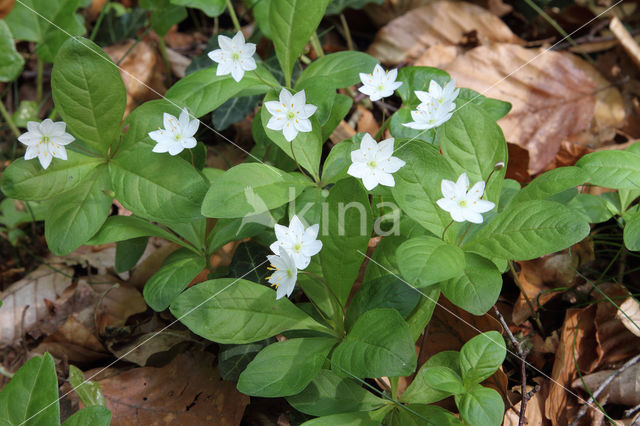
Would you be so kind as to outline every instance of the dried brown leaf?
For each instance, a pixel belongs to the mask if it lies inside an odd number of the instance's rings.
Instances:
[[[10,13],[14,6],[15,2],[15,0],[0,0],[0,19],[4,18]]]
[[[619,311],[616,313],[616,317],[620,320],[625,327],[636,336],[640,337],[640,329],[637,327],[640,327],[640,303],[636,299],[629,297],[620,306],[620,310],[624,312],[624,314]]]
[[[393,64],[414,60],[426,53],[431,59],[434,55],[426,51],[436,46],[456,46],[464,42],[464,35],[474,31],[479,44],[498,43],[521,43],[520,39],[512,33],[508,26],[496,16],[485,9],[471,3],[439,1],[414,9],[389,23],[378,32],[375,39],[368,52],[384,63]],[[422,65],[423,61],[418,60],[415,64]]]
[[[628,368],[617,376],[605,389],[598,399],[602,403],[603,398],[609,403],[619,404],[632,407],[640,404],[640,365],[638,365]],[[583,376],[584,383],[579,377],[572,383],[572,387],[582,390],[585,390],[584,382],[592,392],[599,388],[601,384],[617,371],[615,370],[603,370],[595,373]]]

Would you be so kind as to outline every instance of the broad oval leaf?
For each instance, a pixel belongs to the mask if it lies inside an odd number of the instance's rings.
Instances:
[[[321,416],[358,411],[369,411],[383,406],[387,400],[375,396],[366,390],[351,379],[340,376],[330,370],[322,369],[305,389],[297,395],[287,397],[287,401],[297,410],[306,414],[317,416]]]
[[[588,154],[581,158],[575,165],[586,171],[589,176],[589,181],[591,184],[614,189],[640,189],[640,155],[630,151],[608,150]]]
[[[413,338],[407,324],[402,317],[396,310],[383,308],[370,310],[360,316],[342,342],[334,349],[331,359],[333,369],[341,373],[361,378],[373,378],[385,376],[392,377],[409,375],[415,370],[417,361]]]
[[[567,248],[585,238],[589,233],[590,229],[589,225],[583,217],[576,214],[573,209],[552,201],[540,200],[534,200],[520,203],[503,211],[490,222],[478,231],[468,243],[463,246],[463,250],[477,253],[489,258],[498,258],[520,260],[526,260],[535,258]]]
[[[344,51],[326,55],[318,59],[309,65],[303,72],[296,82],[296,88],[301,87],[314,79],[321,79],[324,84],[334,89],[349,87],[360,82],[359,73],[365,73],[372,72],[374,67],[378,62],[375,58],[363,52],[351,51]]]
[[[455,370],[444,366],[433,366],[425,369],[423,379],[427,385],[436,390],[450,394],[456,395],[459,394],[464,393],[465,389],[461,378]]]
[[[48,426],[49,425],[60,425],[60,411],[58,401],[58,384],[53,357],[46,352],[42,357],[38,356],[31,359],[22,366],[0,393],[0,422],[15,425],[28,423]]]
[[[624,237],[624,243],[627,249],[634,251],[640,251],[640,211],[636,211],[635,214],[626,216],[625,217],[626,224],[625,225],[623,239]]]
[[[118,68],[104,52],[92,41],[82,38],[70,38],[63,45],[56,57],[51,77],[52,95],[58,112],[66,123],[70,132],[91,148],[105,155],[120,133],[120,125],[126,105],[126,91]]]
[[[498,426],[502,423],[505,409],[503,400],[499,393],[493,389],[484,387],[480,385],[476,385],[466,393],[455,396],[456,404],[465,423],[471,426]]]
[[[441,283],[441,289],[443,294],[453,303],[458,306],[475,315],[481,315],[487,312],[496,302],[502,287],[502,275],[493,262],[481,256],[471,253],[465,253],[465,268],[458,276]]]
[[[207,339],[220,343],[250,343],[268,338],[287,330],[316,330],[327,332],[326,328],[315,321],[286,298],[275,300],[275,291],[265,286],[241,279],[223,278],[204,282],[190,288],[178,296],[170,307],[172,314],[195,333]]]
[[[89,406],[91,407],[86,407],[76,412],[63,423],[62,426],[84,426],[88,425],[95,426],[110,426],[112,414],[109,409],[103,406]]]
[[[415,96],[415,91],[428,91],[430,83],[433,80],[441,86],[444,86],[451,78],[447,72],[437,68],[420,66],[407,66],[399,70],[397,80],[404,83],[397,89],[398,94],[401,98],[404,106],[415,107],[422,102]]]
[[[464,253],[459,247],[432,236],[420,236],[406,241],[397,248],[396,256],[401,275],[416,287],[424,287],[456,277],[465,269],[465,258]]]
[[[111,183],[109,177],[107,165],[99,165],[80,185],[52,200],[45,218],[45,235],[49,249],[56,255],[66,255],[88,241],[101,227],[105,221],[111,208],[112,198],[108,194],[111,190]]]
[[[339,180],[348,177],[347,171],[352,162],[351,161],[351,152],[359,148],[361,137],[355,136],[353,137],[355,138],[342,141],[332,147],[323,165],[322,176],[322,182],[325,184],[335,183]]]
[[[100,245],[112,242],[117,242],[141,237],[150,236],[160,237],[178,244],[184,244],[179,238],[157,225],[152,224],[147,220],[134,216],[118,216],[109,216],[103,225],[100,229],[87,243],[89,245]]]
[[[316,0],[312,1],[298,0],[271,0],[269,12],[270,31],[278,60],[284,73],[287,87],[291,86],[291,76],[294,65],[305,46],[321,21],[328,4],[330,0]]]
[[[588,174],[582,169],[574,166],[562,167],[545,172],[528,184],[515,195],[510,204],[512,206],[516,203],[532,200],[541,199],[546,199],[565,190],[579,186],[586,182],[589,178]]]
[[[109,164],[113,188],[116,194],[116,198],[128,209],[140,216],[160,222],[184,222],[201,218],[200,206],[207,188],[205,180],[191,165],[182,159],[163,154],[153,153],[148,146],[139,146],[127,151],[120,152]]]
[[[0,20],[0,82],[9,82],[14,80],[21,74],[24,64],[24,58],[16,51],[14,39],[9,28],[4,20]]]
[[[105,160],[94,157],[90,157],[68,150],[67,153],[68,161],[54,161],[45,171],[36,159],[31,160],[17,159],[3,172],[0,181],[0,188],[7,197],[30,201],[38,201],[53,198],[79,185],[97,167]]]
[[[143,288],[143,295],[148,305],[154,310],[159,312],[165,310],[199,273],[203,270],[206,265],[205,259],[185,249],[181,249],[168,256],[159,270],[152,275]]]
[[[312,338],[297,338],[271,344],[261,351],[249,364],[240,376],[237,387],[240,392],[252,396],[269,397],[288,396],[297,394],[304,390],[322,367],[330,350],[337,342],[335,338],[314,337]]]
[[[435,354],[428,359],[418,371],[410,385],[405,391],[400,398],[402,402],[410,403],[429,404],[439,401],[451,395],[451,392],[447,391],[438,390],[430,386],[424,378],[428,370],[435,367],[445,367],[453,371],[458,377],[460,376],[459,363],[459,352],[455,351],[443,351]]]
[[[460,368],[465,385],[475,384],[481,382],[492,375],[502,364],[506,356],[506,347],[503,337],[496,331],[491,331],[475,336],[464,344],[460,351]]]
[[[238,218],[259,215],[289,202],[296,198],[306,186],[310,186],[312,182],[299,179],[270,165],[258,163],[243,163],[231,168],[218,177],[211,185],[204,199],[202,206],[202,214],[207,217],[224,218]]]

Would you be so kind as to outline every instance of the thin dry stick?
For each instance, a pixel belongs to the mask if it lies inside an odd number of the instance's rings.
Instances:
[[[546,334],[540,320],[538,310],[534,306],[531,300],[528,296],[521,283],[518,274],[515,270],[513,262],[509,259],[508,263],[514,282],[520,291],[524,298],[528,306],[531,311],[531,314],[535,321],[539,329],[540,333]]]
[[[493,308],[502,326],[505,330],[511,341],[516,349],[521,361],[521,390],[522,398],[519,416],[519,426],[524,426],[525,422],[525,413],[528,400],[532,395],[526,391],[526,365],[525,358],[527,354],[522,348],[519,341],[514,336],[508,326],[504,318],[495,305]]]
[[[583,405],[574,419],[569,426],[575,426],[578,422],[585,414],[589,406],[594,403],[595,399],[607,388],[612,381],[626,370],[636,364],[640,361],[640,354],[639,354],[629,360],[621,367],[613,373],[600,385],[589,399],[586,405]]]

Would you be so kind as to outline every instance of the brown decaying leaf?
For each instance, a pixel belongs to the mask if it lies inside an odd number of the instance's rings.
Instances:
[[[619,310],[616,314],[618,320],[619,319],[626,328],[636,336],[640,337],[640,329],[637,327],[640,327],[640,303],[635,299],[629,296],[620,306],[620,310],[624,312],[624,315]]]
[[[513,179],[522,184],[528,183],[531,179],[531,177],[528,172],[529,154],[527,150],[518,145],[507,142],[508,152],[508,158],[509,160],[507,165],[506,178]]]
[[[147,424],[162,425],[238,425],[249,402],[249,397],[238,392],[234,383],[222,381],[214,365],[214,356],[205,352],[191,352],[178,355],[172,362],[161,368],[150,367],[136,368],[122,372],[116,369],[108,369],[100,374],[98,381],[107,401],[107,406],[112,412],[113,416],[111,424],[115,426]],[[94,372],[90,371],[85,373],[85,377],[91,377]]]
[[[609,403],[619,404],[631,407],[640,404],[640,365],[636,365],[627,369],[618,375],[605,389],[598,399],[602,404],[604,399]],[[599,371],[595,373],[583,376],[582,378],[592,393],[608,378],[616,372],[616,369]],[[579,378],[572,383],[572,387],[582,390],[586,390],[582,380]]]
[[[375,135],[379,130],[379,126],[372,112],[363,106],[361,105],[357,105],[356,113],[360,115],[357,121],[357,132],[365,132],[371,135]]]
[[[163,81],[164,77],[164,66],[160,55],[146,41],[141,41],[127,54],[126,57],[119,65],[127,93],[127,100],[125,116],[130,112],[138,105],[146,101],[158,98],[167,91]],[[136,40],[128,40],[105,48],[104,50],[116,64],[123,57]]]
[[[598,361],[598,366],[607,366],[625,360],[638,353],[640,346],[640,338],[631,332],[620,319],[620,312],[613,304],[608,301],[604,300],[597,304],[597,311],[595,320],[597,345]],[[618,304],[626,298],[630,297],[630,294],[626,287],[619,284],[612,284],[606,285],[600,284],[599,287],[608,297]],[[593,297],[602,300],[603,296],[597,291],[593,291]]]
[[[101,335],[105,335],[110,328],[119,328],[124,326],[128,318],[133,315],[147,311],[147,306],[141,293],[133,286],[123,283],[117,283],[117,285],[107,284],[93,285],[94,289],[100,298],[99,303],[95,311],[95,320],[98,330]],[[109,280],[105,277],[103,281]]]
[[[526,424],[532,426],[550,426],[551,424],[549,420],[545,418],[544,412],[545,402],[548,392],[548,382],[543,382],[540,389],[528,400],[525,413]],[[506,410],[504,419],[503,426],[515,426],[519,425],[519,411],[521,406],[521,402],[518,402],[514,407]],[[532,390],[528,387],[528,391]]]
[[[464,34],[475,30],[479,43],[483,44],[500,42],[505,43],[517,43],[521,42],[501,19],[479,6],[463,2],[455,2],[442,1],[431,3],[425,6],[414,9],[389,23],[379,31],[368,52],[384,63],[393,64],[416,59],[430,48],[441,45],[446,46],[455,46],[462,42]]]
[[[0,0],[0,19],[4,18],[10,13],[14,6],[15,2],[15,0]]]
[[[380,5],[373,3],[366,5],[364,9],[376,26],[380,27],[386,24],[393,19],[421,6],[427,5],[435,0],[384,0],[384,2]]]
[[[44,300],[55,301],[72,282],[71,276],[73,269],[58,264],[53,266],[61,272],[55,271],[46,265],[41,265],[34,271],[21,280],[13,284],[0,295],[3,304],[0,308],[0,346],[14,344],[23,337],[25,333],[31,331],[41,320],[49,315],[49,310]]]

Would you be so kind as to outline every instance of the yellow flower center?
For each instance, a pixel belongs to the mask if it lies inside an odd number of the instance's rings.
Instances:
[[[48,136],[43,136],[41,142],[46,144],[50,142],[50,137]]]
[[[292,119],[295,118],[295,113],[293,111],[289,111],[287,115],[288,119]]]
[[[373,161],[370,161],[367,163],[370,167],[375,168],[376,168],[377,164],[376,162],[372,160]]]
[[[240,58],[240,54],[236,52],[235,51],[232,55],[232,60],[234,61],[238,61]]]
[[[460,200],[458,203],[459,207],[463,208],[467,207],[467,201],[465,200]]]
[[[299,252],[301,250],[302,246],[300,243],[296,243],[293,247],[295,252]]]

